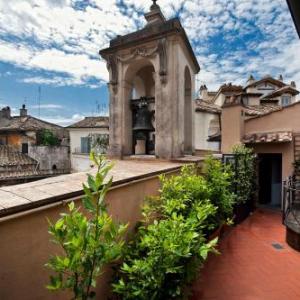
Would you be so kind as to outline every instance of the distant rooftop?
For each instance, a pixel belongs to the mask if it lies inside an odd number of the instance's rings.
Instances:
[[[20,110],[20,116],[11,116],[11,110],[9,106],[5,107],[0,110],[0,131],[36,131],[42,129],[59,130],[63,129],[63,127],[34,117],[27,114],[27,110],[24,104]]]
[[[8,167],[15,166],[15,167],[27,165],[37,165],[37,161],[25,154],[23,154],[15,150],[10,146],[6,145],[0,145],[0,167]]]
[[[67,127],[70,128],[109,128],[109,117],[101,116],[97,116],[99,117],[85,117],[84,119],[69,126]]]

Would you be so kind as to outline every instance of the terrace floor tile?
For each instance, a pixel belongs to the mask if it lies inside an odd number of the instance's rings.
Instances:
[[[264,209],[258,209],[246,220],[241,224],[235,227],[222,238],[220,242],[219,249],[222,255],[210,255],[193,287],[193,295],[189,300],[280,300],[284,299],[295,300],[300,299],[300,253],[289,247],[285,241],[285,227],[282,225],[280,212]],[[279,249],[276,249],[273,244],[279,244]]]

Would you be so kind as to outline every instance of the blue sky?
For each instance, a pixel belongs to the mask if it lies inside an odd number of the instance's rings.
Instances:
[[[38,116],[38,90],[41,89],[41,104],[40,117],[49,121],[64,125],[74,122],[85,116],[107,111],[108,103],[107,81],[108,75],[105,62],[98,56],[99,49],[107,47],[109,40],[118,34],[125,34],[140,28],[145,24],[143,13],[149,10],[151,0],[4,0],[0,0],[0,106],[10,105],[15,114],[24,102],[28,105],[30,115]],[[285,0],[159,0],[158,3],[167,18],[179,16],[187,32],[202,70],[197,77],[197,86],[204,83],[211,89],[216,89],[221,83],[230,82],[243,85],[251,72],[256,78],[269,74],[276,77],[281,73],[287,83],[294,79],[300,88],[300,44]]]

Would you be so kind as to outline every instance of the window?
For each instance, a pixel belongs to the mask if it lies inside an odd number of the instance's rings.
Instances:
[[[22,143],[22,153],[24,154],[28,154],[28,143]]]
[[[90,153],[91,149],[91,138],[89,137],[81,137],[81,153],[87,154]]]
[[[282,106],[286,106],[291,104],[291,96],[285,95],[286,96],[282,96]]]

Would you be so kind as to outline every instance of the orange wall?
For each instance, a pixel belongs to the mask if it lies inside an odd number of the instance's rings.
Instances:
[[[298,103],[280,110],[280,111],[271,113],[262,117],[250,119],[245,122],[245,134],[248,134],[256,132],[288,131],[295,132],[300,132],[300,103]],[[288,176],[292,175],[293,171],[294,153],[294,146],[293,142],[284,143],[258,144],[254,145],[255,153],[282,153],[282,178],[284,179]]]
[[[17,134],[9,134],[8,137],[8,145],[19,146],[21,143],[21,135]]]
[[[222,128],[222,132],[221,151],[224,153],[230,153],[234,145],[240,143],[241,139],[244,134],[244,123],[242,114],[243,110],[241,105],[236,105],[234,106],[225,107],[222,109],[221,122]]]
[[[300,132],[300,103],[287,107],[279,111],[263,116],[264,117],[253,118],[245,121],[245,134],[256,132],[280,131],[287,131]]]
[[[43,266],[48,261],[50,254],[55,254],[59,248],[49,242],[47,218],[53,221],[57,220],[60,213],[65,210],[65,206],[61,205],[10,220],[0,221],[0,299],[11,300],[21,299],[24,300],[50,300],[54,299],[59,300],[71,299],[71,296],[66,293],[52,293],[46,290],[45,287],[49,280],[49,270]],[[130,222],[130,231],[134,226],[141,216],[140,208],[143,201],[146,196],[158,194],[159,184],[158,178],[147,178],[146,180],[118,187],[109,191],[106,200],[109,207],[109,211],[115,219],[124,222]],[[97,293],[99,299],[107,299],[108,289],[109,291],[110,270],[99,281]],[[81,204],[78,200],[77,205]]]

